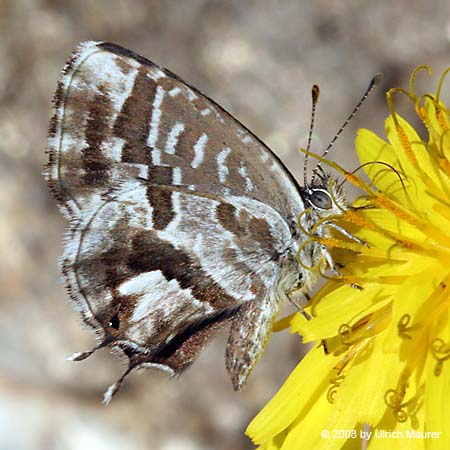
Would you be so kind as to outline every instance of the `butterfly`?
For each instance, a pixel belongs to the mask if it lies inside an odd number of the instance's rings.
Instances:
[[[228,326],[229,334],[226,350],[226,367],[235,390],[242,390],[252,369],[262,353],[280,308],[287,299],[296,302],[299,295],[310,290],[316,276],[312,269],[323,259],[333,269],[333,261],[327,249],[311,236],[326,237],[329,233],[333,218],[348,206],[336,184],[324,170],[318,171],[308,183],[300,185],[273,152],[243,125],[212,100],[171,72],[129,50],[108,42],[84,42],[76,49],[65,66],[54,97],[54,114],[50,123],[46,178],[61,211],[68,221],[61,264],[69,294],[84,323],[97,334],[97,345],[92,350],[74,355],[72,360],[83,360],[102,346],[118,350],[127,357],[128,367],[123,376],[106,391],[104,401],[109,402],[129,372],[142,367],[161,369],[173,375],[179,374],[192,364],[201,351],[218,330]]]

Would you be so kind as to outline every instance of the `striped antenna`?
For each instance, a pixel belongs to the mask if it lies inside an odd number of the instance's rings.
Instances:
[[[319,98],[320,90],[318,85],[312,85],[312,102],[311,119],[306,149],[307,153],[305,154],[304,163],[303,173],[304,177],[304,186],[308,185],[307,184],[307,168],[308,156],[310,149],[311,145],[315,119],[316,110],[316,106]]]
[[[384,74],[378,72],[371,80],[367,89],[362,97],[351,113],[344,122],[323,153],[321,158],[325,158],[336,141],[348,124],[356,114],[364,102],[369,96],[382,79]],[[319,171],[322,171],[321,163],[319,162],[313,171],[313,179],[317,176]]]

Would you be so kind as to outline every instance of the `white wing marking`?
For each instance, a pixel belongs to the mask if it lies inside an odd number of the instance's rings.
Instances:
[[[216,159],[217,161],[219,180],[222,183],[224,183],[229,173],[229,170],[225,163],[226,159],[232,150],[228,147],[223,148],[218,154]]]
[[[195,154],[194,158],[191,164],[191,167],[195,169],[199,167],[203,161],[204,157],[204,149],[208,140],[208,137],[204,132],[197,141],[194,146],[194,150]]]

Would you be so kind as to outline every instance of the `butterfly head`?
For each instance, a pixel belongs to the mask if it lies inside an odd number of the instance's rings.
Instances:
[[[336,180],[324,171],[321,175],[313,178],[310,183],[301,188],[300,192],[304,205],[304,215],[311,222],[311,226],[306,226],[305,231],[311,232],[316,223],[327,218],[331,219],[346,210],[346,202],[342,190]]]
[[[317,269],[321,266],[321,261],[325,261],[328,268],[335,271],[335,266],[331,255],[326,247],[321,243],[319,239],[330,237],[332,230],[343,230],[336,221],[348,208],[348,204],[345,199],[342,190],[336,180],[323,170],[307,184],[300,189],[300,194],[303,201],[303,209],[296,220],[295,229],[292,235],[293,241],[292,249],[296,255],[298,270],[296,275],[290,272],[290,276],[296,277],[295,283],[287,277],[283,287],[292,286],[286,290],[300,295],[310,288],[316,278]]]

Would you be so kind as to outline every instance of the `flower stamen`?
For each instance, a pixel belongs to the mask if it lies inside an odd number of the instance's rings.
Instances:
[[[434,371],[435,376],[439,376],[442,372],[444,362],[450,359],[450,344],[446,343],[440,338],[436,338],[432,341],[431,348],[431,352],[433,356],[437,361]]]
[[[417,75],[419,71],[426,70],[429,76],[430,75],[432,74],[432,69],[427,65],[421,65],[417,67],[413,70],[413,71],[410,78],[410,90],[411,96],[412,98],[416,98],[415,89],[415,83]]]
[[[447,76],[450,71],[450,67],[448,67],[443,73],[440,78],[436,92],[436,98],[437,102],[440,102],[440,97],[443,84]]]
[[[412,338],[411,334],[408,333],[412,332],[417,327],[413,326],[409,326],[410,322],[411,322],[411,318],[410,314],[404,314],[400,319],[397,325],[398,329],[398,333],[401,338],[407,339],[411,340]]]

